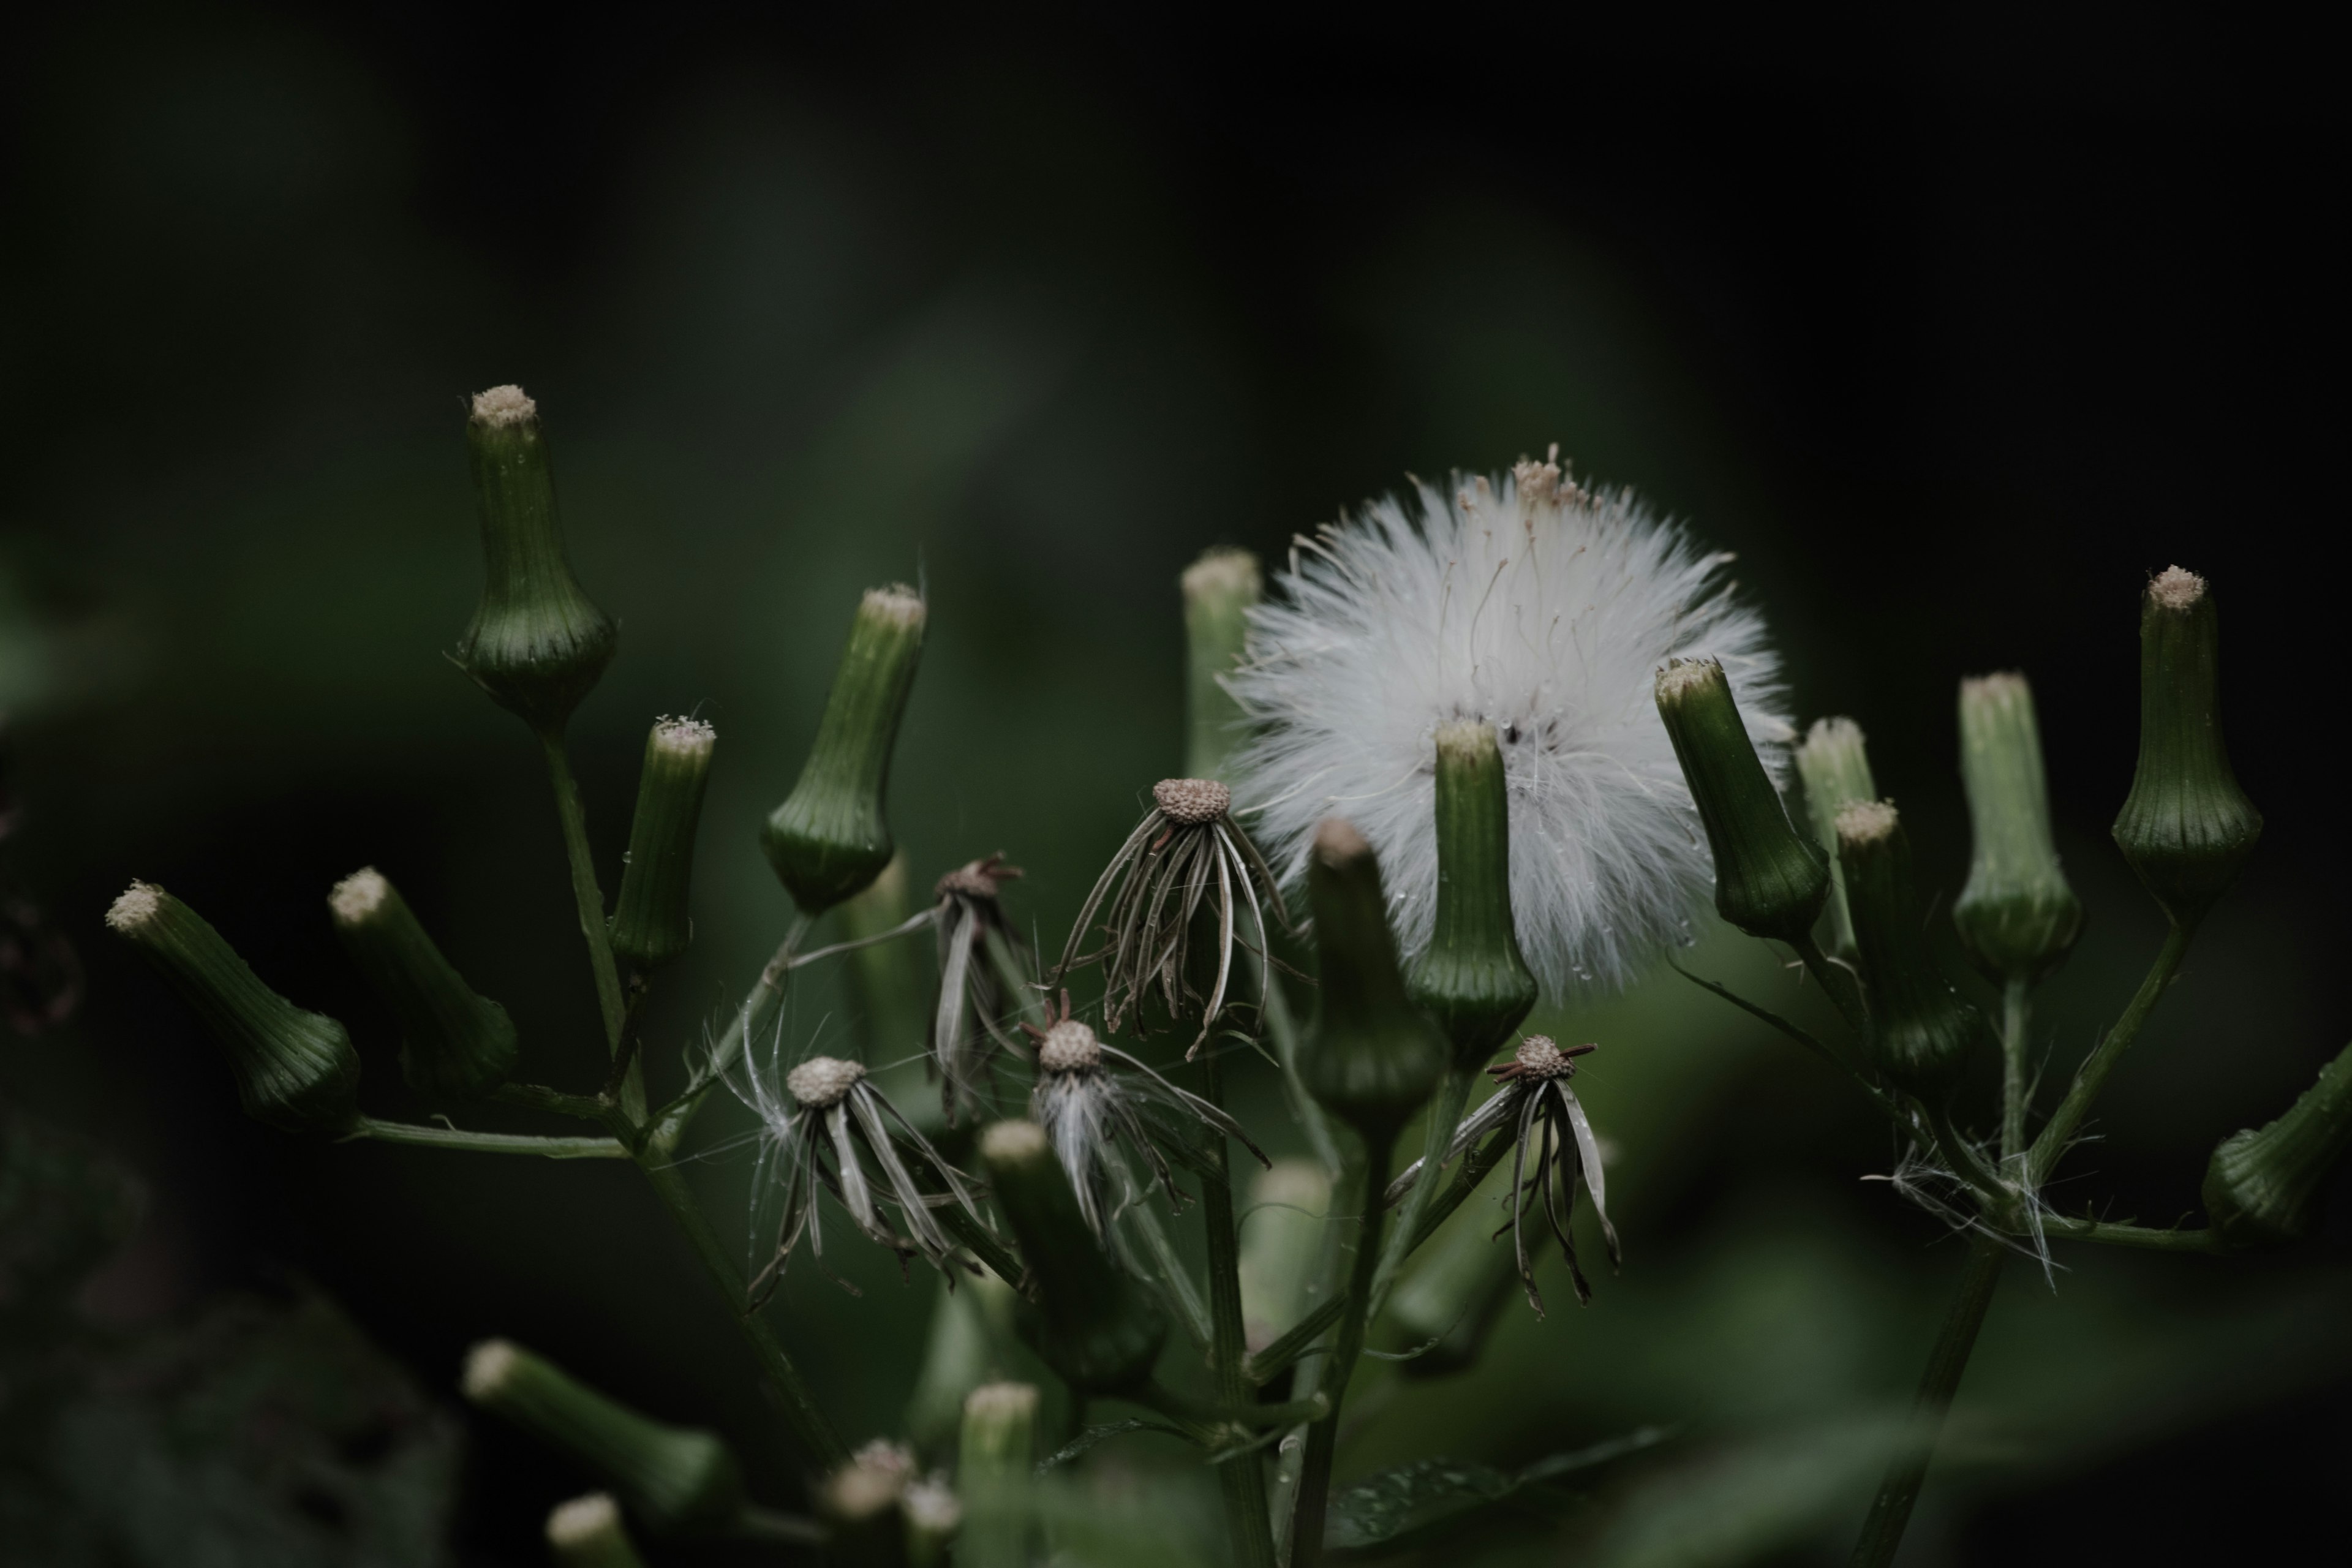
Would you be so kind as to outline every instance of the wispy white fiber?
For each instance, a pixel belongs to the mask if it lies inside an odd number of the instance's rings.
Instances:
[[[1498,731],[1510,799],[1513,903],[1522,948],[1549,997],[1622,983],[1650,952],[1688,940],[1687,913],[1713,885],[1705,837],[1653,700],[1654,672],[1671,657],[1717,658],[1777,780],[1794,736],[1767,626],[1723,574],[1730,555],[1703,552],[1681,526],[1659,517],[1627,490],[1592,494],[1570,482],[1555,461],[1519,463],[1509,476],[1457,478],[1447,494],[1425,483],[1297,541],[1273,600],[1252,610],[1248,655],[1228,685],[1262,730],[1242,756],[1238,810],[1291,882],[1302,877],[1308,838],[1318,818],[1344,815],[1378,850],[1401,938],[1410,954],[1427,944],[1438,874],[1433,837],[1433,731],[1452,720],[1485,719]]]

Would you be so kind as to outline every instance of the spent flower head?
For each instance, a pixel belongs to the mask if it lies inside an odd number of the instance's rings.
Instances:
[[[1020,974],[1024,963],[1021,940],[1000,901],[1003,882],[1024,875],[1000,853],[967,863],[939,879],[935,913],[940,984],[929,1037],[929,1063],[941,1082],[942,1110],[950,1127],[965,1110],[986,1112],[992,1100],[991,1068],[998,1050],[1013,1044],[1005,1030],[1005,1016],[1020,1009],[1021,1000],[1007,984],[1007,973]]]
[[[1238,794],[1287,878],[1302,877],[1315,824],[1336,810],[1356,824],[1378,851],[1408,958],[1430,941],[1439,873],[1433,824],[1435,731],[1454,721],[1485,720],[1497,731],[1508,788],[1512,897],[1519,943],[1548,995],[1624,979],[1647,950],[1685,939],[1687,911],[1709,885],[1710,861],[1687,786],[1653,700],[1654,671],[1671,657],[1719,659],[1754,739],[1777,745],[1793,738],[1762,616],[1729,593],[1726,554],[1701,554],[1685,533],[1623,490],[1601,495],[1572,485],[1557,461],[1521,461],[1507,477],[1458,479],[1450,497],[1427,483],[1298,541],[1276,599],[1253,610],[1249,657],[1228,683],[1262,731],[1240,761]]]

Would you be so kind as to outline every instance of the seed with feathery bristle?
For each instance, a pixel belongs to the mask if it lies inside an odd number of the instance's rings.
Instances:
[[[1061,1021],[1046,1032],[1037,1049],[1037,1066],[1043,1072],[1064,1073],[1088,1071],[1099,1066],[1102,1058],[1102,1047],[1095,1030],[1083,1021],[1073,1018]]]
[[[1204,779],[1166,779],[1153,785],[1154,803],[1171,821],[1183,826],[1200,826],[1215,821],[1228,813],[1231,804],[1230,788],[1221,782]]]
[[[798,1065],[786,1075],[786,1087],[800,1105],[811,1109],[827,1109],[840,1102],[866,1072],[863,1065],[841,1058],[814,1057]]]

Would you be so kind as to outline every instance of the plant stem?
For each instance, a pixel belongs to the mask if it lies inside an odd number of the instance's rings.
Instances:
[[[1361,1161],[1361,1180],[1356,1186],[1360,1211],[1356,1254],[1335,1344],[1324,1372],[1322,1392],[1329,1405],[1328,1414],[1309,1426],[1297,1500],[1293,1535],[1292,1568],[1314,1568],[1321,1554],[1330,1480],[1345,1392],[1361,1349],[1371,1293],[1378,1269],[1383,1210],[1381,1201],[1391,1163],[1391,1140],[1365,1149]]]
[[[1415,1245],[1421,1220],[1444,1179],[1442,1164],[1478,1075],[1478,1068],[1449,1068],[1431,1104],[1421,1172],[1405,1200],[1396,1226],[1390,1233],[1367,1317],[1376,1318],[1405,1259]]]
[[[2054,1168],[2124,1051],[2130,1046],[2179,967],[2193,934],[2193,926],[2176,923],[2172,926],[2153,964],[2125,1010],[2080,1066],[2065,1095],[2034,1141],[2026,1156],[2025,1186],[2038,1189]]]
[[[782,1002],[786,977],[796,965],[795,955],[812,926],[811,916],[796,913],[781,943],[744,999],[725,1034],[717,1041],[707,1062],[684,1091],[660,1108],[651,1120],[650,1145],[665,1152],[673,1152],[709,1091],[747,1047],[750,1037],[765,1033],[768,1023]]]
[[[2217,1234],[2209,1228],[2159,1229],[2129,1224],[2070,1219],[2046,1215],[2040,1224],[2046,1237],[2149,1250],[2215,1254],[2225,1252]]]
[[[554,1160],[631,1158],[627,1146],[612,1138],[589,1136],[552,1137],[461,1131],[454,1128],[411,1124],[363,1117],[352,1137],[401,1144],[478,1152],[538,1156]]]
[[[698,1207],[680,1169],[665,1155],[648,1152],[637,1155],[637,1164],[689,1242],[748,1341],[779,1401],[788,1423],[822,1468],[830,1470],[847,1462],[850,1450],[819,1406],[801,1373],[761,1316],[744,1310],[744,1284],[738,1268]]]
[[[1231,1184],[1229,1140],[1221,1132],[1213,1132],[1208,1157],[1216,1173],[1202,1181],[1202,1208],[1207,1244],[1212,1342],[1211,1362],[1218,1402],[1228,1407],[1242,1407],[1254,1398],[1254,1388],[1246,1377],[1247,1349],[1238,1267],[1238,1234]],[[1234,1561],[1243,1568],[1274,1568],[1275,1560],[1263,1461],[1255,1455],[1244,1455],[1218,1467]],[[1213,1047],[1202,1055],[1202,1097],[1222,1110],[1222,1071],[1217,1051]]]
[[[1865,1040],[1871,1037],[1868,1012],[1859,981],[1850,968],[1826,956],[1809,934],[1792,945],[1808,972],[1814,976],[1853,1033]]]
[[[2025,1148],[2024,1127],[2027,1100],[2025,1061],[2030,1005],[2028,982],[2021,978],[2011,978],[2004,985],[2001,1042],[2003,1057],[2001,1157],[2004,1172]]]
[[[1960,1286],[1933,1349],[1914,1405],[1908,1428],[1867,1515],[1851,1561],[1852,1568],[1884,1568],[1892,1562],[1926,1477],[1936,1443],[1992,1297],[2008,1248],[1993,1237],[1972,1235]]]
[[[614,958],[611,949],[604,903],[587,837],[584,810],[562,729],[552,728],[538,731],[547,762],[565,846],[581,929],[589,951],[592,971],[610,1056],[617,1058],[621,1052],[626,1010]],[[624,1085],[620,1104],[633,1122],[642,1121],[646,1107],[641,1073],[633,1073]]]
[[[612,1108],[593,1097],[569,1094],[541,1085],[509,1083],[499,1087],[488,1097],[494,1101],[521,1106],[549,1113],[611,1125],[614,1120]]]

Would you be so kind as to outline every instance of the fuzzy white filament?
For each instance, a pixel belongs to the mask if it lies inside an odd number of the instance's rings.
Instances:
[[[1252,610],[1248,656],[1228,685],[1264,730],[1241,760],[1241,811],[1291,879],[1302,875],[1309,837],[1321,817],[1344,813],[1378,850],[1402,942],[1416,954],[1430,937],[1436,884],[1433,732],[1450,721],[1484,719],[1497,731],[1510,799],[1512,900],[1522,948],[1549,996],[1623,981],[1649,951],[1687,939],[1686,913],[1712,882],[1706,840],[1654,700],[1654,675],[1672,658],[1719,660],[1750,731],[1777,776],[1794,732],[1784,715],[1778,662],[1760,615],[1730,595],[1724,554],[1702,554],[1686,534],[1623,491],[1593,495],[1568,482],[1555,462],[1521,462],[1509,477],[1458,480],[1451,498],[1426,485],[1300,542],[1274,601]]]

